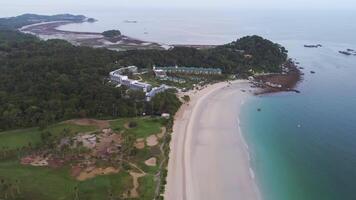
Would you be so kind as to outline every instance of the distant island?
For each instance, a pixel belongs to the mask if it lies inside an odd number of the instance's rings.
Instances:
[[[318,45],[304,45],[304,47],[309,48],[319,48],[323,46],[320,44],[316,44]]]
[[[124,23],[138,23],[138,21],[134,20],[124,20]]]
[[[101,34],[105,37],[112,38],[116,37],[121,36],[121,32],[118,30],[107,30],[109,31],[105,31]]]
[[[354,55],[356,56],[356,51],[352,49],[348,49],[345,51],[339,51],[340,54],[347,55],[347,56]]]

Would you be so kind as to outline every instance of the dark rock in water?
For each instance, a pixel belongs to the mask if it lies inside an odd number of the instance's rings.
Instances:
[[[351,49],[347,49],[348,52],[355,52],[355,50]]]
[[[302,93],[298,90],[293,90],[297,93]]]
[[[310,71],[311,74],[315,74],[317,72],[313,71]]]
[[[340,54],[347,55],[347,56],[352,55],[350,52],[346,51],[339,51]]]
[[[138,23],[138,21],[134,20],[124,20],[124,23]]]
[[[299,67],[299,69],[305,69],[303,67]]]
[[[261,110],[261,108],[258,108],[257,111],[260,112]]]
[[[93,18],[89,18],[88,17],[87,22],[92,23],[96,22],[97,20]]]
[[[296,62],[297,65],[301,64],[299,63],[301,62]]]
[[[304,45],[304,47],[309,48],[318,48],[323,46],[320,44],[316,44],[318,45]]]

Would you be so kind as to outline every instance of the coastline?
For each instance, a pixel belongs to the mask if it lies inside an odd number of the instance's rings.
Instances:
[[[83,23],[85,22],[62,21],[53,21],[49,22],[45,22],[28,25],[22,27],[17,30],[24,33],[29,34],[35,35],[45,40],[52,39],[62,39],[68,41],[74,45],[87,46],[95,48],[107,48],[113,50],[117,50],[146,49],[157,49],[161,50],[169,48],[167,45],[154,42],[145,41],[127,36],[125,35],[121,35],[113,39],[107,38],[102,35],[102,33],[96,32],[81,32],[61,30],[60,28],[61,26],[75,23]]]
[[[238,80],[231,82],[223,82],[207,86],[199,91],[191,91],[187,94],[191,96],[190,102],[184,104],[176,114],[173,129],[170,157],[168,165],[168,172],[165,198],[169,200],[190,200],[209,199],[213,200],[220,199],[228,200],[230,199],[259,200],[261,197],[254,179],[254,174],[250,166],[250,160],[248,152],[248,148],[239,127],[240,106],[253,94],[254,90],[250,86],[249,82],[245,80]]]

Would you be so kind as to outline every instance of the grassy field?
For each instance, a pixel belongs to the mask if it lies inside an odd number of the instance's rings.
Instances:
[[[113,191],[114,196],[118,196],[128,189],[132,187],[132,183],[131,176],[125,172],[121,172],[117,174],[104,176],[99,176],[89,180],[81,182],[77,181],[72,177],[70,175],[68,168],[53,169],[20,165],[18,161],[12,160],[0,162],[0,178],[12,182],[19,179],[20,197],[26,197],[23,199],[50,200],[72,200],[75,196],[75,187],[79,187],[79,195],[80,199],[91,200],[99,200],[108,199],[109,191]]]
[[[109,199],[110,191],[116,198],[133,187],[132,178],[127,171],[123,170],[116,174],[100,176],[84,181],[78,181],[70,175],[70,167],[67,166],[55,169],[47,167],[37,167],[21,165],[18,157],[0,160],[0,180],[4,180],[5,182],[15,184],[17,179],[20,192],[16,199],[56,200],[74,200],[76,194],[75,187],[79,187],[79,199],[92,200],[98,200]],[[48,130],[53,135],[60,135],[65,133],[68,135],[73,135],[79,132],[97,131],[97,127],[91,126],[83,126],[65,123],[59,123],[42,130],[35,128],[23,129],[0,132],[0,148],[15,149],[27,146],[30,143],[34,146],[42,144],[41,133]],[[160,133],[165,121],[160,118],[153,118],[146,117],[142,118],[126,118],[114,120],[110,122],[111,128],[124,134],[130,134],[137,138],[145,138],[153,134]],[[147,146],[143,149],[138,151],[136,155],[132,158],[131,162],[135,163],[148,174],[146,176],[139,179],[140,186],[139,189],[140,199],[152,199],[154,194],[155,187],[154,174],[157,173],[158,167],[150,167],[144,164],[145,160],[153,156],[160,160],[160,151],[158,146],[152,147]],[[126,127],[131,122],[135,122],[136,126],[131,128]],[[4,194],[2,194],[0,184],[0,199],[2,199]]]
[[[31,143],[31,145],[36,145],[41,143],[41,132],[43,131],[47,131],[51,132],[52,135],[59,135],[63,133],[65,129],[66,130],[68,131],[68,134],[73,134],[77,132],[83,132],[94,131],[96,128],[92,126],[82,126],[71,124],[64,123],[60,123],[48,127],[43,130],[41,130],[38,128],[34,128],[14,130],[10,131],[0,132],[0,149],[7,147],[9,151],[10,150],[27,146]]]
[[[131,134],[135,136],[135,138],[144,138],[150,136],[150,135],[160,133],[161,130],[160,130],[163,125],[163,119],[159,118],[154,118],[144,117],[142,118],[124,118],[112,121],[110,124],[113,130],[125,131],[123,132],[126,134]],[[127,126],[129,122],[134,122],[138,125],[137,126],[133,128],[128,128]]]
[[[140,200],[152,200],[152,198],[154,195],[155,188],[154,177],[153,175],[148,175],[139,179],[139,185],[138,192],[139,192],[141,196],[140,195]]]

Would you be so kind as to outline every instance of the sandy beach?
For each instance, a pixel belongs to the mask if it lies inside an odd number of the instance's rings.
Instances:
[[[249,83],[246,81],[235,81],[230,84],[226,82],[211,85],[199,91],[190,91],[191,101],[183,105],[175,116],[172,139],[165,198],[169,200],[251,200],[261,199],[250,165],[249,157],[246,144],[240,132],[238,118],[241,106],[252,93]]]

